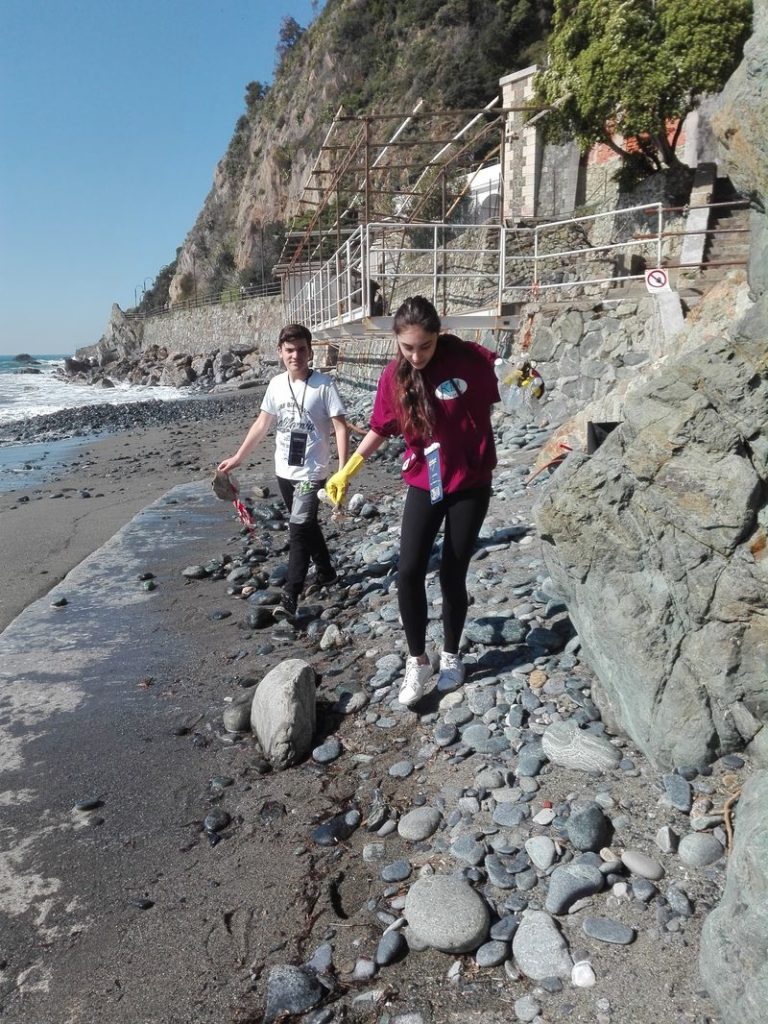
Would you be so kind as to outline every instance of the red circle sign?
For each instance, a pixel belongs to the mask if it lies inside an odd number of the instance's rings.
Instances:
[[[656,269],[647,270],[645,274],[647,288],[650,290],[661,290],[667,288],[669,284],[669,280],[667,271],[661,268],[654,268]]]

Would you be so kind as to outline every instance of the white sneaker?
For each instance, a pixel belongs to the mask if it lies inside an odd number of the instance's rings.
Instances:
[[[409,706],[420,700],[424,693],[425,685],[432,674],[432,668],[429,662],[421,665],[415,656],[407,658],[404,679],[399,692],[399,703]]]
[[[454,654],[443,651],[441,654],[437,689],[444,693],[455,691],[463,685],[466,673],[465,667],[459,655]]]

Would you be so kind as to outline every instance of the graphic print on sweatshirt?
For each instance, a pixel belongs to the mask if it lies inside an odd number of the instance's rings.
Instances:
[[[439,400],[444,401],[452,400],[467,392],[468,388],[468,383],[462,378],[454,377],[441,382],[435,389],[435,395]]]

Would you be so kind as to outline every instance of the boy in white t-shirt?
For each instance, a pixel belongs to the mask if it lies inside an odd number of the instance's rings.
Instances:
[[[340,469],[348,457],[348,437],[344,406],[332,377],[310,369],[312,353],[310,331],[302,325],[291,324],[281,330],[278,342],[278,355],[287,371],[271,379],[263,398],[260,412],[235,455],[221,462],[217,469],[226,473],[239,466],[272,427],[276,424],[275,468],[281,494],[290,513],[289,530],[289,565],[280,606],[274,611],[277,618],[292,617],[295,613],[311,560],[315,563],[318,584],[334,583],[336,575],[318,520],[318,492],[326,480],[330,458],[330,433],[332,428],[336,437]]]

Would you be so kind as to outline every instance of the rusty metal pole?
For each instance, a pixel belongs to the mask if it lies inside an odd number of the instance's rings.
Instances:
[[[448,287],[447,274],[448,270],[447,261],[447,252],[445,242],[446,229],[445,224],[447,205],[447,186],[445,170],[441,171],[441,221],[442,225],[441,232],[441,255],[442,277],[442,315],[447,314],[448,292]]]

